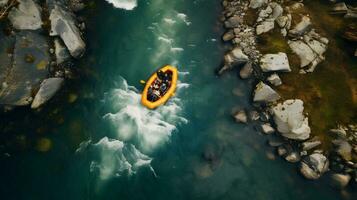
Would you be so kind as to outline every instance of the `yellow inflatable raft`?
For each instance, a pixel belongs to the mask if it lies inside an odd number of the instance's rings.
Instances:
[[[158,76],[157,72],[153,73],[152,75],[146,83],[145,87],[143,91],[141,99],[141,103],[145,106],[150,109],[154,109],[161,105],[166,103],[170,97],[172,97],[175,93],[177,83],[178,73],[177,68],[174,67],[169,65],[166,65],[157,71],[161,71],[165,78],[165,80],[161,80]],[[162,87],[166,88],[163,91]]]

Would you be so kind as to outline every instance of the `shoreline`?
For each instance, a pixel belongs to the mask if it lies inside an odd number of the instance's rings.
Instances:
[[[338,126],[329,130],[325,139],[320,139],[311,127],[313,122],[304,107],[309,106],[310,102],[305,102],[297,97],[285,99],[280,93],[282,88],[286,87],[285,82],[285,74],[291,74],[296,73],[300,76],[308,76],[312,73],[319,73],[318,69],[324,63],[326,54],[333,38],[327,38],[325,33],[318,27],[314,25],[314,20],[303,3],[292,1],[285,2],[261,0],[240,1],[236,0],[222,0],[223,12],[221,20],[226,31],[222,36],[222,41],[231,43],[232,47],[224,56],[224,64],[218,72],[219,76],[238,67],[240,79],[251,79],[256,84],[252,99],[254,110],[248,111],[244,109],[235,112],[233,116],[238,123],[253,123],[258,131],[268,135],[274,135],[276,139],[269,141],[269,145],[275,148],[279,156],[291,163],[298,163],[300,173],[307,179],[316,180],[329,171],[332,184],[337,188],[344,188],[357,182],[357,126],[352,124]],[[351,7],[341,3],[337,3],[331,9],[332,14],[339,13],[344,12],[351,16]],[[272,33],[281,35],[279,41],[274,39]],[[264,50],[260,46],[261,38],[265,38]],[[326,145],[332,147],[326,150]]]

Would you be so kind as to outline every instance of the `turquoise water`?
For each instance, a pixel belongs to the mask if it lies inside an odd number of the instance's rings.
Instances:
[[[36,113],[25,109],[18,109],[2,116],[1,128],[5,131],[1,139],[9,139],[8,146],[14,145],[10,155],[1,157],[1,189],[2,199],[283,199],[340,199],[340,193],[330,188],[324,179],[315,182],[307,181],[298,174],[296,165],[286,163],[277,157],[275,161],[267,159],[266,152],[274,152],[266,144],[268,138],[256,132],[253,126],[236,124],[231,117],[232,108],[249,108],[251,82],[239,80],[235,72],[219,77],[215,76],[214,71],[220,64],[225,47],[220,43],[221,26],[217,19],[221,10],[220,1],[206,0],[188,1],[140,0],[136,8],[129,10],[116,8],[104,1],[96,1],[94,7],[88,11],[87,35],[88,47],[85,59],[76,65],[79,69],[79,77],[72,82],[68,82],[65,89],[47,106]],[[151,73],[163,64],[173,64],[179,67],[180,75],[180,83],[176,97],[163,107],[151,112],[139,104],[140,80],[149,77]],[[35,151],[39,138],[48,138],[51,142],[51,148],[46,152]]]

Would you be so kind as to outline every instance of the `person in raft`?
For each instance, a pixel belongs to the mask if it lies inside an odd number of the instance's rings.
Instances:
[[[169,87],[170,81],[170,75],[167,73],[165,73],[160,70],[156,72],[158,77],[150,87],[149,86],[148,93],[148,100],[152,102],[154,102],[156,101],[164,95]]]

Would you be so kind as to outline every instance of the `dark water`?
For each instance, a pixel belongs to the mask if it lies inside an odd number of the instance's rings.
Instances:
[[[1,140],[6,141],[1,148],[2,153],[10,153],[1,157],[0,173],[1,181],[1,199],[283,199],[340,199],[340,192],[330,188],[324,179],[315,182],[307,181],[298,174],[296,165],[286,163],[277,157],[275,161],[267,159],[266,152],[274,151],[266,146],[267,137],[256,132],[253,127],[234,123],[230,116],[232,108],[249,108],[250,90],[250,82],[238,80],[236,73],[227,74],[219,79],[213,72],[220,64],[224,49],[219,39],[222,31],[217,20],[220,12],[220,1],[206,0],[188,1],[141,0],[133,11],[115,8],[105,2],[97,1],[88,14],[88,50],[84,61],[76,65],[80,72],[78,79],[67,83],[66,88],[48,106],[36,112],[25,109],[18,109],[1,116]],[[175,98],[167,105],[154,112],[147,111],[136,101],[140,94],[126,84],[141,89],[140,80],[145,79],[157,68],[166,63],[177,65],[180,72],[180,88]],[[126,154],[122,157],[117,156],[123,152],[113,144],[134,145],[142,155],[152,158],[151,165],[155,173],[148,166],[134,167],[138,154]],[[127,170],[122,171],[118,169],[128,162],[133,172],[130,176]],[[87,142],[89,146],[76,153],[81,142]],[[106,136],[112,139],[108,143],[100,139]]]

